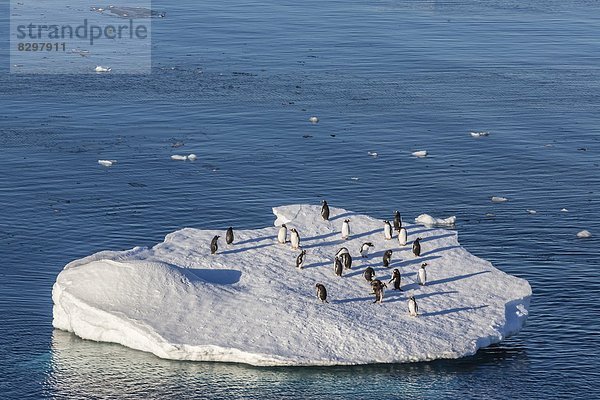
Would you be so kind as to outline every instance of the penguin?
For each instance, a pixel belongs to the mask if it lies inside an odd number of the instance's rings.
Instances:
[[[403,227],[401,227],[398,234],[398,241],[400,246],[405,246],[407,243],[407,230]]]
[[[211,242],[210,249],[211,247],[211,254],[216,254],[216,253],[218,249],[218,240],[220,237],[221,236],[218,235],[214,236]]]
[[[340,257],[340,259],[344,267],[344,269],[351,269],[352,263],[352,258],[350,254],[348,253],[343,253]]]
[[[418,271],[418,275],[419,285],[424,286],[426,283],[426,279],[427,281],[425,266],[427,266],[427,263],[422,263],[422,264]]]
[[[367,267],[363,273],[363,276],[367,282],[371,282],[373,279],[375,275],[375,272],[373,268],[371,267]]]
[[[393,290],[398,290],[402,291],[401,286],[401,275],[398,269],[394,269],[392,274],[392,278],[390,279],[388,283],[391,283],[393,280],[394,288]]]
[[[350,234],[350,228],[349,224],[350,220],[349,219],[345,219],[343,222],[341,234],[343,240],[347,240]]]
[[[339,249],[335,256],[336,257],[341,257],[343,253],[344,254],[348,254],[349,252],[347,248],[345,247],[343,247]]]
[[[326,200],[322,200],[322,204],[321,215],[324,220],[329,220],[330,212],[328,204]]]
[[[389,222],[390,221],[385,220],[384,223],[384,236],[385,240],[391,240],[392,238],[392,228]]]
[[[394,219],[394,229],[397,231],[399,231],[402,226],[401,217],[400,213],[397,209],[395,212]]]
[[[296,266],[297,268],[301,269],[303,268],[304,260],[304,256],[306,255],[306,251],[304,250],[302,250],[300,254],[297,256],[296,261]]]
[[[371,282],[371,285],[373,289],[373,294],[375,294],[375,301],[372,303],[380,303],[380,305],[383,301],[384,291],[384,287],[387,288],[387,285],[379,280],[375,280]]]
[[[234,239],[233,227],[229,227],[226,232],[226,242],[228,245],[233,243]]]
[[[416,317],[418,314],[418,306],[414,297],[415,296],[411,296],[409,299],[408,307],[409,309],[409,314]]]
[[[336,257],[334,261],[334,269],[335,275],[340,277],[342,276],[343,266],[341,261],[340,258]]]
[[[290,236],[290,240],[292,247],[292,249],[296,250],[299,249],[300,245],[300,237],[298,231],[294,228],[293,228],[289,231],[291,232]]]
[[[327,292],[325,286],[322,284],[318,283],[314,286],[316,287],[317,298],[323,302],[324,303],[329,303],[327,300]]]
[[[386,250],[383,256],[383,266],[387,268],[389,268],[392,254],[394,252],[391,250]]]
[[[360,249],[360,253],[363,258],[367,258],[368,256],[369,251],[370,247],[374,247],[374,245],[370,242],[367,242],[363,243]]]
[[[282,244],[285,244],[287,240],[287,228],[286,224],[282,224],[278,232],[278,242]]]
[[[420,242],[421,238],[416,238],[414,242],[413,243],[412,249],[413,253],[416,257],[419,257],[421,253],[421,247]]]

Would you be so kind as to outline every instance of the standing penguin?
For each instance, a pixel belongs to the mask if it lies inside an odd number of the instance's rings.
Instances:
[[[342,263],[344,267],[344,269],[351,269],[352,263],[352,258],[350,254],[348,253],[342,253],[340,257]]]
[[[341,234],[343,240],[347,240],[350,234],[350,228],[349,224],[350,220],[348,219],[346,219],[343,221]]]
[[[292,248],[296,250],[299,249],[300,245],[300,237],[298,231],[294,228],[293,227],[290,231],[290,240]]]
[[[391,240],[392,238],[392,228],[389,222],[390,221],[385,220],[384,223],[384,236],[385,240]]]
[[[383,256],[383,266],[387,268],[389,268],[392,254],[393,253],[392,250],[386,250]]]
[[[407,243],[407,230],[403,227],[401,227],[398,234],[398,241],[400,246],[405,246]]]
[[[427,263],[422,263],[421,267],[419,268],[418,273],[419,285],[424,286],[426,283],[427,278],[426,273],[425,266],[427,266]]]
[[[282,224],[278,232],[278,242],[282,244],[285,244],[287,240],[287,228],[286,224]]]
[[[211,247],[211,254],[216,254],[216,253],[218,249],[218,240],[220,237],[221,236],[218,235],[214,236],[211,242],[210,249]]]
[[[412,249],[413,253],[416,257],[419,257],[421,253],[421,247],[420,242],[421,238],[416,238],[413,243]]]
[[[348,254],[349,252],[347,248],[345,247],[343,247],[339,249],[335,256],[336,257],[341,257],[343,253],[344,254]]]
[[[343,266],[341,261],[340,258],[336,257],[334,261],[334,269],[335,275],[340,277],[342,276]]]
[[[417,316],[418,314],[418,306],[414,297],[415,296],[411,296],[409,299],[408,307],[409,309],[409,314],[412,316]]]
[[[373,294],[375,294],[375,299],[374,303],[382,303],[383,299],[384,291],[384,287],[387,288],[387,285],[379,280],[375,280],[371,282],[371,285],[373,290]]]
[[[363,273],[363,276],[367,282],[371,282],[373,279],[375,275],[375,272],[373,268],[371,267],[367,267]]]
[[[321,215],[324,220],[329,220],[330,212],[329,207],[326,200],[323,200],[322,203]]]
[[[367,258],[370,248],[375,246],[370,242],[366,242],[362,244],[360,249],[360,253],[363,258]]]
[[[327,298],[327,292],[325,286],[322,284],[318,283],[314,286],[316,286],[316,290],[317,296],[318,299],[325,303],[328,303]]]
[[[297,268],[301,269],[303,268],[304,260],[304,256],[306,255],[306,251],[304,250],[302,250],[300,254],[297,256],[296,261],[296,266]]]
[[[402,226],[401,217],[400,213],[397,209],[395,212],[394,219],[394,229],[397,231],[399,231]]]
[[[233,229],[232,227],[229,227],[226,232],[226,243],[228,244],[232,244],[234,240],[234,236]]]
[[[401,275],[398,269],[394,269],[392,275],[392,277],[388,283],[391,283],[393,280],[394,289],[392,290],[398,290],[402,291],[401,286]]]

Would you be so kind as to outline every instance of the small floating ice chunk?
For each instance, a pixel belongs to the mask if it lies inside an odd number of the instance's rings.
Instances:
[[[415,218],[416,223],[428,226],[450,226],[454,225],[456,221],[456,217],[452,216],[444,219],[435,218],[428,214],[422,214]]]
[[[98,164],[99,164],[106,167],[110,167],[118,161],[115,160],[98,160]]]
[[[500,203],[507,202],[508,200],[508,198],[499,196],[492,196],[491,199],[492,202],[496,203]]]
[[[373,152],[369,151],[368,154],[369,156],[376,157],[378,156],[378,153],[377,152]]]
[[[489,136],[489,132],[485,131],[481,131],[477,132],[478,131],[473,131],[469,133],[471,136],[477,138],[481,137],[485,137]]]
[[[110,72],[112,69],[110,67],[96,66],[95,71],[96,72]]]
[[[319,118],[316,116],[312,116],[309,118],[309,122],[313,123],[314,124],[315,124],[319,122]]]
[[[583,230],[579,232],[578,231],[577,236],[579,238],[588,238],[592,237],[592,233],[587,230]]]
[[[563,212],[567,212],[570,211],[566,208],[563,208],[559,211]]]
[[[188,160],[190,161],[194,161],[198,158],[197,157],[196,155],[192,153],[191,155],[190,153],[187,157]]]
[[[537,211],[532,209],[527,209],[526,211],[530,214],[535,215],[533,214],[537,214]]]
[[[352,177],[349,179],[356,181],[357,181],[361,178],[357,177]]]
[[[173,160],[180,161],[185,161],[189,158],[188,157],[187,155],[171,155],[171,159]]]
[[[428,155],[427,151],[423,150],[419,151],[416,151],[412,153],[413,156],[421,158],[426,157]]]

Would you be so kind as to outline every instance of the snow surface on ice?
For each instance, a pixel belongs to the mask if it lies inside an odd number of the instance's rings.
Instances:
[[[400,248],[397,240],[384,240],[382,220],[332,207],[330,221],[324,221],[320,215],[320,206],[291,205],[274,208],[275,227],[235,231],[235,242],[229,246],[220,238],[218,254],[210,255],[210,241],[215,234],[224,235],[224,231],[185,228],[167,235],[164,241],[151,248],[138,247],[125,251],[104,251],[69,263],[59,275],[53,289],[53,326],[86,339],[118,343],[168,359],[238,362],[262,366],[293,365],[328,365],[409,362],[466,356],[519,331],[527,318],[531,289],[527,281],[504,273],[487,262],[472,255],[459,245],[456,232],[407,224],[409,243]],[[402,292],[386,290],[383,304],[373,304],[374,297],[362,273],[368,265],[375,269],[377,277],[386,282],[395,267],[402,273]],[[287,244],[277,244],[278,226],[283,223],[299,230],[302,248],[307,251],[303,270],[295,267],[296,252]],[[345,270],[342,278],[334,275],[332,258],[341,246],[347,247],[354,259],[351,270]],[[349,240],[341,241],[340,229],[344,218],[352,219],[352,232]],[[422,287],[417,284],[417,271],[422,262],[427,262],[428,283]],[[315,285],[318,281],[327,287],[329,304],[316,299]],[[419,316],[411,317],[408,312],[408,297],[414,295],[419,307]],[[362,259],[359,254],[360,245],[368,240],[375,246],[368,258]],[[393,250],[391,269],[382,267],[382,255],[387,248]],[[412,240],[421,236],[422,255],[416,258],[411,251]]]

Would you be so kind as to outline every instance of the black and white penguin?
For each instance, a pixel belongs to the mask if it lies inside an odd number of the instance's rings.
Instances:
[[[328,204],[326,200],[323,200],[322,203],[321,215],[324,220],[329,220],[330,212]]]
[[[402,226],[401,217],[400,213],[397,209],[395,212],[394,219],[394,229],[397,231],[399,231]]]
[[[340,257],[340,259],[344,267],[344,269],[351,269],[352,265],[352,258],[350,254],[348,253],[343,253]]]
[[[407,243],[407,232],[406,228],[402,227],[401,227],[398,233],[398,241],[400,246],[405,246]]]
[[[328,303],[327,298],[327,292],[325,286],[322,284],[318,283],[314,286],[316,286],[316,290],[317,298],[323,302],[326,303]]]
[[[341,261],[340,258],[336,257],[334,261],[334,269],[335,275],[341,277],[342,275],[343,270],[343,266]]]
[[[425,267],[426,265],[427,267],[427,263],[422,263],[421,267],[419,268],[418,273],[419,285],[423,286],[426,284],[427,278]]]
[[[371,247],[375,247],[374,246],[371,242],[366,242],[362,244],[360,249],[360,253],[363,258],[367,258],[368,256],[369,251]]]
[[[411,296],[408,303],[409,313],[412,316],[417,316],[418,314],[418,306],[414,297],[415,296]]]
[[[339,249],[335,256],[336,257],[341,257],[343,253],[344,254],[348,254],[349,252],[347,248],[345,247],[343,247]]]
[[[221,236],[218,235],[214,236],[211,242],[210,249],[211,247],[211,254],[216,254],[216,253],[218,250],[218,240],[220,237]]]
[[[341,234],[343,240],[347,240],[349,238],[350,232],[350,228],[349,224],[350,220],[348,219],[346,219],[343,221]]]
[[[278,242],[282,244],[285,244],[287,240],[287,228],[286,224],[282,224],[278,232]]]
[[[304,256],[306,255],[306,251],[304,250],[302,250],[300,254],[297,256],[296,261],[296,266],[297,268],[301,269],[303,268],[304,260]]]
[[[231,227],[229,227],[226,232],[226,243],[228,244],[232,244],[234,240],[234,235],[233,228]]]
[[[412,249],[413,253],[416,257],[419,257],[421,253],[421,247],[420,242],[421,238],[416,238],[413,243]]]
[[[391,250],[386,250],[383,256],[383,265],[384,267],[389,268],[393,251]]]
[[[384,223],[384,236],[385,240],[391,240],[392,238],[392,228],[389,222],[390,221],[385,220]]]
[[[364,277],[366,281],[371,282],[373,279],[375,275],[375,272],[373,268],[371,267],[367,267],[363,273],[363,277]]]
[[[382,303],[384,294],[384,288],[387,288],[387,285],[379,280],[375,280],[371,282],[371,285],[373,290],[373,294],[375,294],[375,299],[374,303]]]
[[[290,240],[292,248],[292,249],[296,250],[300,248],[300,237],[298,231],[294,228],[293,227],[290,231]]]
[[[402,291],[401,286],[401,275],[399,270],[398,269],[394,269],[392,274],[392,278],[390,279],[388,283],[391,283],[393,280],[394,289],[392,290],[398,290]]]

